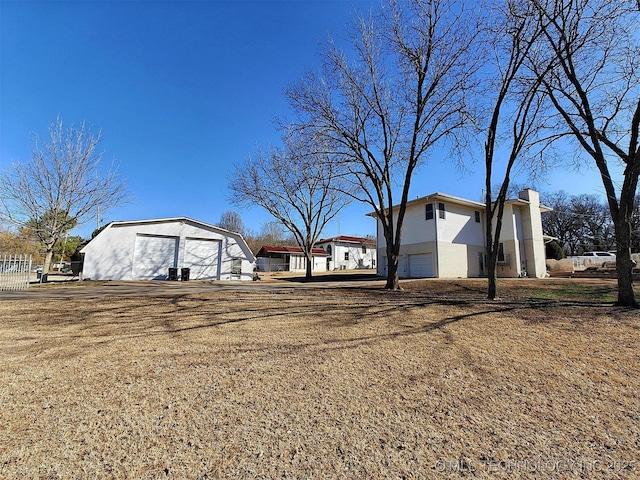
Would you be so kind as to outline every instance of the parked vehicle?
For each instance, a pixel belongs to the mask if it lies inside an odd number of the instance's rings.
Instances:
[[[616,260],[616,256],[614,253],[602,251],[592,251],[590,252],[586,252],[579,256],[567,257],[572,259],[574,264],[574,269],[579,270],[592,267],[602,267],[605,263],[609,266],[615,266]]]
[[[586,252],[581,256],[590,257],[596,257],[603,258],[603,261],[615,261],[616,257],[615,253],[600,251],[594,251],[592,252]]]

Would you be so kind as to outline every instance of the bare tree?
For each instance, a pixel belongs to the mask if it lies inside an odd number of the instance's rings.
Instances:
[[[306,280],[312,279],[312,251],[323,229],[348,202],[349,198],[342,193],[343,189],[339,187],[340,178],[334,170],[335,162],[328,161],[325,155],[318,153],[316,146],[309,143],[311,139],[295,135],[284,137],[284,148],[272,148],[269,152],[260,152],[235,168],[229,187],[235,193],[231,201],[237,205],[256,205],[265,209],[291,232],[306,256]]]
[[[566,255],[572,255],[577,254],[577,248],[581,243],[579,233],[581,227],[580,218],[573,212],[572,205],[572,197],[568,195],[565,191],[561,191],[544,195],[544,203],[554,210],[546,212],[542,215],[542,223],[544,231],[549,235],[556,238]]]
[[[78,129],[72,126],[65,130],[62,119],[58,118],[49,127],[49,140],[43,143],[37,136],[30,161],[16,164],[0,175],[0,199],[3,216],[16,227],[32,227],[32,233],[46,248],[43,272],[49,271],[53,250],[58,242],[69,230],[94,218],[98,212],[103,213],[110,208],[123,204],[128,198],[124,181],[119,176],[116,168],[102,169],[102,154],[96,151],[101,135],[92,133],[83,123]]]
[[[640,49],[638,31],[640,16],[640,3],[626,0],[529,0],[537,9],[540,21],[544,28],[544,40],[539,50],[544,54],[534,57],[532,63],[543,82],[545,90],[559,116],[559,129],[576,142],[581,152],[586,152],[593,160],[599,171],[606,194],[606,199],[615,228],[618,287],[618,305],[637,307],[633,286],[632,273],[633,264],[630,253],[632,218],[640,167]],[[555,60],[551,73],[546,72],[550,57]],[[622,172],[617,181],[614,174],[619,168]]]
[[[541,34],[537,17],[532,15],[533,7],[517,0],[507,0],[490,10],[486,27],[489,58],[495,62],[488,81],[486,97],[491,99],[491,103],[485,143],[485,209],[486,219],[485,228],[486,260],[488,283],[488,299],[495,299],[497,294],[497,265],[504,209],[514,168],[520,163],[529,159],[532,140],[537,138],[541,127],[538,119],[544,100],[540,93],[541,82],[527,71],[526,64],[531,49],[535,47],[538,38]],[[504,151],[505,165],[497,195],[492,195],[493,175],[497,165],[496,152],[501,146]]]
[[[262,247],[266,245],[273,246],[279,246],[290,245],[297,242],[295,239],[291,238],[291,233],[285,229],[281,222],[275,221],[270,221],[262,224],[258,232],[247,231],[246,241],[253,253],[257,254]]]
[[[577,221],[577,228],[576,233],[579,240],[577,251],[579,253],[586,251],[608,251],[615,248],[615,239],[614,230],[608,210],[607,205],[602,203],[601,199],[597,195],[589,194],[581,194],[571,198],[571,210]]]
[[[221,216],[220,220],[217,224],[218,227],[237,233],[245,237],[246,231],[245,226],[243,221],[239,213],[235,211],[230,210],[224,212]]]
[[[304,121],[300,128],[313,129],[340,153],[339,158],[346,161],[343,166],[348,172],[354,198],[371,206],[382,229],[386,245],[387,275],[386,289],[399,289],[398,266],[403,222],[413,174],[437,145],[442,145],[445,140],[459,140],[456,136],[468,122],[467,96],[472,75],[479,59],[473,55],[471,47],[476,29],[460,2],[452,0],[415,0],[408,2],[389,2],[378,17],[358,18],[350,39],[350,51],[355,52],[353,58],[331,41],[324,55],[324,66],[318,74],[310,72],[288,90],[287,94],[293,108]]]

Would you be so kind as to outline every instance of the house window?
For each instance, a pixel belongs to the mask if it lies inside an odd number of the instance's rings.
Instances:
[[[362,253],[365,254],[367,253],[367,248],[364,244],[362,247]]]
[[[443,203],[438,203],[439,217],[441,219],[445,219],[445,204]]]
[[[431,204],[427,204],[425,207],[426,220],[430,220],[434,218],[433,205]]]
[[[475,211],[475,221],[476,223],[480,223],[480,213],[479,211]]]
[[[500,242],[499,246],[497,259],[498,263],[505,263],[504,244]]]
[[[241,277],[242,269],[242,259],[238,258],[233,258],[232,263],[231,272],[232,278],[239,278]]]
[[[347,261],[349,260],[349,252],[345,252],[344,256],[344,260]]]

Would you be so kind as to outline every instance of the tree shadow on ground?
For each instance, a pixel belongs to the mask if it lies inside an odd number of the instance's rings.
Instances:
[[[63,342],[76,346],[68,354],[79,354],[83,348],[126,339],[178,335],[200,331],[207,335],[225,326],[262,322],[261,329],[273,322],[273,327],[286,331],[287,322],[291,322],[291,339],[283,333],[282,344],[257,343],[243,346],[242,350],[267,353],[275,348],[296,349],[314,348],[322,350],[346,349],[391,339],[431,333],[472,318],[512,315],[531,325],[564,321],[569,317],[578,322],[587,312],[592,318],[611,311],[611,305],[577,300],[568,301],[525,297],[505,297],[495,301],[487,300],[482,292],[467,290],[444,295],[412,291],[390,291],[374,287],[360,288],[354,286],[346,288],[320,288],[246,292],[184,293],[96,299],[78,299],[76,307],[60,317],[42,316],[30,320],[21,340],[30,343],[35,339],[29,330],[35,328],[40,338],[44,333],[55,351]],[[302,343],[295,340],[297,329],[312,332]],[[51,300],[50,312],[62,304],[61,300]],[[376,322],[382,322],[374,333],[368,327]],[[41,349],[47,351],[44,342],[39,338]]]

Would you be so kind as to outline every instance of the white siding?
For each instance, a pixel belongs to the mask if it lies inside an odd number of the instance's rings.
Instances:
[[[425,210],[427,202],[422,202],[408,206],[403,223],[402,232],[402,244],[409,244],[420,243],[430,241],[435,241],[435,220],[438,216],[437,207],[437,202],[434,206],[434,213],[435,219],[426,220],[426,215]],[[384,239],[381,247],[386,245]]]

